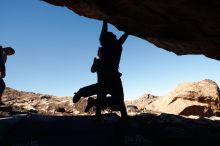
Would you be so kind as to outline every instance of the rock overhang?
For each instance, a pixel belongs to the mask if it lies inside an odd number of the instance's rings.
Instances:
[[[158,0],[109,0],[42,0],[54,5],[66,7],[78,14],[86,17],[101,20],[106,20],[115,26],[120,30],[125,31],[132,35],[139,37],[152,43],[158,47],[174,53],[178,55],[197,54],[197,55],[201,54],[213,59],[220,60],[220,1],[216,0],[210,1],[200,0],[202,1],[190,0],[179,0],[181,1],[172,0],[166,1]]]

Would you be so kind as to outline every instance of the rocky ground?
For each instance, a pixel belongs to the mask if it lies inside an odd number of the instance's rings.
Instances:
[[[166,95],[161,97],[152,95],[150,94],[146,94],[134,100],[129,100],[125,101],[129,115],[134,115],[148,112],[155,113],[165,113],[186,116],[190,117],[194,116],[201,117],[216,117],[220,116],[219,112],[220,106],[220,102],[219,98],[220,93],[218,85],[214,81],[208,80],[203,80],[198,82],[192,83],[182,83],[178,85],[175,89]],[[94,114],[94,107],[87,113],[83,112],[87,103],[87,97],[81,99],[78,103],[74,104],[72,102],[72,97],[59,97],[29,92],[19,91],[10,88],[6,88],[3,97],[3,101],[6,105],[1,107],[0,114],[1,117],[9,116],[16,112],[31,113],[35,113],[43,115],[57,116],[68,115],[77,115]],[[117,106],[113,106],[103,110],[104,113],[110,113],[118,110]]]
[[[193,119],[186,118],[179,116],[167,114],[156,115],[154,114],[147,113],[138,115],[131,116],[126,120],[122,120],[115,114],[104,114],[102,122],[96,122],[95,117],[87,115],[81,116],[45,116],[34,114],[30,115],[26,114],[14,116],[6,118],[1,118],[0,123],[0,145],[3,146],[70,146],[72,145],[83,146],[93,145],[98,146],[160,146],[166,145],[173,146],[193,146],[197,145],[202,146],[219,146],[220,128],[220,122],[215,120],[211,120],[203,118]]]
[[[76,104],[72,104],[72,97],[58,97],[50,95],[46,95],[29,92],[19,91],[9,88],[6,89],[2,99],[5,105],[0,107],[0,144],[5,146],[24,145],[71,145],[74,143],[77,145],[115,145],[138,146],[147,145],[151,146],[168,145],[218,145],[218,140],[220,136],[219,98],[219,89],[217,84],[210,80],[205,80],[193,83],[181,83],[172,91],[166,95],[161,97],[148,94],[143,95],[135,100],[125,101],[129,115],[129,119],[125,120],[120,119],[117,107],[111,107],[107,109],[103,109],[104,116],[102,121],[97,123],[93,115],[95,110],[93,107],[88,113],[84,113],[84,108],[87,103],[87,98],[83,98]],[[86,141],[82,139],[87,139]]]
[[[6,109],[6,110],[2,111],[1,114],[2,116],[6,115],[10,115],[10,111],[9,113],[7,113],[7,108],[14,112],[34,113],[37,113],[43,115],[72,115],[78,112],[72,107],[74,107],[70,97],[58,97],[50,95],[39,94],[37,93],[20,91],[9,88],[6,88],[2,99],[5,104],[6,105],[1,108]]]

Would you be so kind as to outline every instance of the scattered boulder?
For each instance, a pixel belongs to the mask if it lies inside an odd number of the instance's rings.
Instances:
[[[42,95],[41,94],[40,99],[47,99],[47,100],[51,98],[51,96],[49,95]]]
[[[87,105],[88,98],[86,97],[82,97],[78,102],[73,105],[75,105],[75,109],[78,111],[80,112],[78,113],[86,113],[84,112]],[[92,114],[95,113],[95,107],[92,107],[88,112],[88,114]],[[94,98],[96,98],[95,96]]]
[[[62,113],[66,112],[65,108],[63,107],[59,107],[54,110],[57,112],[61,112]]]
[[[113,112],[117,112],[120,111],[119,106],[117,105],[112,105],[109,107],[103,107],[103,110],[109,112],[109,113]]]
[[[130,112],[139,112],[139,110],[137,106],[133,105],[127,105],[126,108],[127,106],[127,111]]]
[[[12,107],[10,106],[1,105],[0,107],[0,111],[3,112],[11,112],[12,111]]]
[[[134,105],[139,109],[141,110],[145,108],[145,106],[151,103],[161,97],[157,96],[156,96],[149,94],[144,94],[144,95],[138,98],[133,100],[129,100],[125,101],[125,102],[127,106],[130,105]]]
[[[87,105],[88,98],[87,97],[83,97],[78,101],[80,102],[75,103],[75,109],[79,111],[80,113],[84,113],[86,112],[84,112]],[[117,111],[120,111],[118,105],[113,105],[109,107],[102,107],[102,111],[105,112],[109,113]],[[94,106],[86,113],[88,114],[94,114],[96,109],[96,107]],[[94,98],[96,98],[96,96],[91,97]],[[110,98],[112,97],[107,97]]]

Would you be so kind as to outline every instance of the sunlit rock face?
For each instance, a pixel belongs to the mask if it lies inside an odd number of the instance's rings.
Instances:
[[[73,104],[71,98],[72,97],[58,97],[50,95],[41,94],[37,93],[20,91],[10,88],[7,87],[3,95],[2,100],[8,108],[9,107],[10,107],[8,112],[13,112],[11,111],[30,113],[36,113],[44,115],[73,115],[78,112],[73,108]],[[0,110],[0,117],[2,116],[1,109]]]
[[[220,104],[220,93],[218,85],[213,81],[211,80],[202,80],[202,81],[191,83],[182,83],[177,86],[174,90],[165,96],[158,99],[150,104],[146,105],[146,109],[155,111],[159,112],[172,113],[170,114],[184,115],[188,116],[190,115],[194,115],[202,117],[219,116]]]
[[[72,10],[78,14],[84,16],[91,18],[102,20],[104,19],[116,26],[120,30],[126,31],[130,34],[146,40],[165,50],[173,52],[178,55],[195,54],[201,54],[214,59],[220,60],[220,1],[216,0],[208,1],[202,0],[198,1],[192,0],[171,0],[167,1],[161,0],[44,0],[51,4],[59,6],[64,6]]]

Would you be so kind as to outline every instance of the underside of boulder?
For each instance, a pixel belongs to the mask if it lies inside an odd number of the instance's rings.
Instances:
[[[106,20],[115,26],[120,30],[128,32],[130,34],[148,41],[160,48],[173,52],[178,55],[197,54],[202,54],[212,59],[220,60],[220,1],[216,0],[209,1],[203,0],[198,1],[194,0],[171,0],[167,1],[159,0],[42,0],[54,5],[66,7],[78,14],[86,17],[101,20]]]

